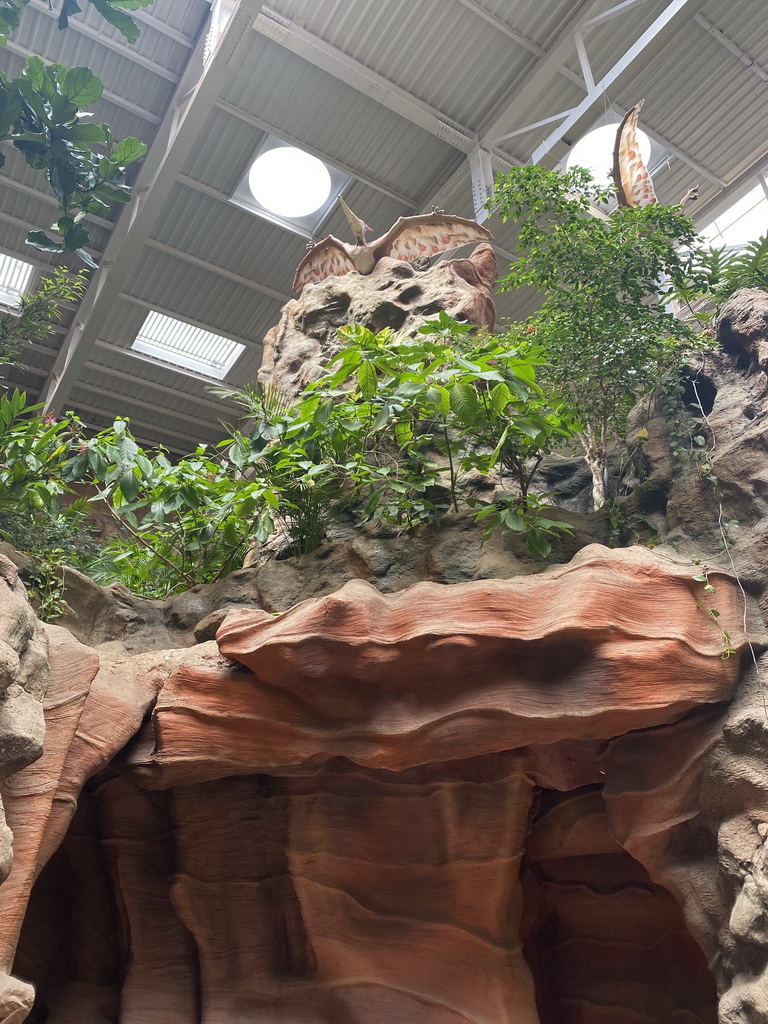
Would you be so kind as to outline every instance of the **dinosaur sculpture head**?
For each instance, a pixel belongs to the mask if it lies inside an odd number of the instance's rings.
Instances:
[[[366,223],[355,215],[349,208],[341,195],[338,195],[338,201],[352,230],[357,245],[365,245],[365,233],[372,230]]]

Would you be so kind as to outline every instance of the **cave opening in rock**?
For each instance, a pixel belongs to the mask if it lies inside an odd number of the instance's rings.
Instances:
[[[707,416],[712,413],[717,392],[717,387],[712,379],[701,372],[685,368],[682,379],[682,403],[697,414]]]
[[[540,1024],[717,1024],[716,984],[700,948],[687,930],[680,907],[669,892],[652,881],[644,868],[612,838],[600,786],[589,786],[569,793],[541,790],[521,871],[524,905],[521,929],[525,956],[533,974]]]

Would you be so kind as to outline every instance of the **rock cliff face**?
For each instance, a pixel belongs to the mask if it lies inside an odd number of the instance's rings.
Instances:
[[[722,484],[716,493],[695,460],[671,470],[669,421],[656,409],[642,409],[644,471],[622,503],[627,515],[644,515],[660,537],[655,550],[584,545],[590,534],[607,540],[608,519],[580,515],[578,487],[570,500],[576,531],[546,568],[529,560],[515,541],[496,538],[483,549],[467,520],[410,536],[339,533],[315,555],[269,563],[163,603],[141,601],[118,587],[102,591],[72,576],[68,629],[35,621],[11,564],[0,563],[0,734],[0,784],[7,820],[0,895],[0,1024],[528,1024],[754,1024],[768,1020],[768,689],[765,672],[768,548],[763,542],[767,387],[757,327],[750,343],[690,368],[704,412],[708,456]],[[714,594],[706,591],[688,555],[703,559]],[[730,324],[742,322],[738,306],[723,310]]]

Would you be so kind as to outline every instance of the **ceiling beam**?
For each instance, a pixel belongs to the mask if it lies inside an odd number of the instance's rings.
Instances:
[[[743,63],[747,68],[755,73],[764,83],[768,83],[768,71],[755,60],[724,33],[698,12],[693,19]]]
[[[564,60],[577,45],[575,37],[585,30],[610,19],[648,0],[625,0],[602,14],[594,17],[583,16],[576,29],[562,39],[563,32],[548,53],[545,61],[534,69],[532,77],[515,90],[504,113],[500,114],[489,128],[484,128],[483,139],[486,144],[498,144],[552,122],[564,120],[574,108],[570,109],[521,127],[516,126],[499,137],[492,137],[502,123],[499,118],[509,122],[516,109],[523,112],[526,102],[525,96],[528,91],[543,86],[545,74],[551,76],[559,70],[554,68],[558,59]],[[643,128],[649,136],[670,153],[693,169],[703,178],[720,188],[725,188],[726,182],[670,140],[644,123]],[[568,77],[585,91],[589,91],[585,79],[574,72],[569,72]],[[612,107],[622,116],[626,113],[626,109],[613,101]],[[558,72],[563,73],[568,69],[561,67]]]
[[[551,150],[598,100],[602,99],[606,91],[630,66],[646,49],[666,27],[669,23],[685,6],[690,0],[671,0],[665,8],[625,53],[594,86],[558,127],[550,133],[544,141],[536,148],[531,157],[531,163],[539,163]]]
[[[768,148],[752,164],[739,174],[718,194],[714,196],[707,202],[697,207],[693,216],[694,221],[698,228],[702,228],[720,216],[752,188],[759,183],[762,177],[768,173]]]
[[[275,135],[283,141],[300,148],[321,160],[329,162],[342,171],[383,194],[412,209],[416,209],[417,201],[391,188],[384,183],[352,167],[341,162],[336,158],[317,150],[257,116],[234,105],[224,100],[220,99],[215,103],[218,108],[264,132]]]
[[[183,442],[183,446],[174,447],[152,439],[144,438],[134,429],[136,420],[131,417],[131,431],[136,440],[152,448],[162,445],[180,454],[189,455],[191,445],[189,435],[168,428],[164,425],[152,424],[145,421],[139,421],[141,429],[150,432],[154,431],[158,434],[176,438]],[[115,418],[114,409],[106,409],[86,403],[78,399],[72,403],[76,412],[83,410],[104,419],[107,424],[113,423]],[[95,393],[103,396],[104,393],[88,386],[87,390],[91,393]]]
[[[237,413],[237,407],[227,405],[224,400],[214,401],[190,392],[180,392],[178,388],[161,384],[151,377],[140,381],[142,388],[147,387],[154,391],[158,391],[176,398],[183,394],[184,399],[221,415],[222,411]],[[86,365],[88,369],[102,373],[136,386],[137,380],[135,375],[110,366],[89,361]],[[128,356],[137,358],[139,354],[107,343],[98,342],[98,349],[116,353],[123,357]]]
[[[126,405],[131,405],[157,413],[158,409],[162,409],[164,417],[183,421],[194,424],[197,429],[206,422],[200,413],[188,412],[173,409],[159,400],[153,402],[130,393],[116,393],[89,381],[81,380],[77,382],[77,389],[88,391],[105,397],[109,396],[113,408],[119,407],[123,411]],[[157,389],[174,395],[178,398],[180,393],[169,388]],[[103,372],[102,367],[88,363],[88,368],[98,372]],[[219,415],[230,410],[221,406],[219,410]],[[150,382],[141,382],[143,387]],[[192,397],[184,394],[185,400]],[[136,381],[134,377],[132,380],[135,387]],[[111,372],[109,376],[118,376]],[[122,375],[130,380],[129,375]],[[190,441],[190,448],[194,443]]]
[[[532,97],[546,95],[546,87],[561,71],[566,60],[573,55],[575,48],[573,33],[581,28],[588,19],[602,10],[604,0],[573,0],[569,14],[543,57],[515,86],[499,104],[493,114],[487,119],[480,132],[480,144],[486,148],[494,145],[499,138],[518,127],[530,106]]]
[[[491,25],[494,29],[510,38],[519,45],[540,58],[545,55],[544,49],[534,42],[515,30],[505,22],[484,8],[475,0],[458,0],[464,7],[471,11]]]
[[[277,291],[227,269],[211,263],[202,258],[171,246],[155,239],[148,239],[146,245],[150,248],[189,263],[200,268],[279,302],[281,306],[290,300],[290,295]]]
[[[139,9],[130,12],[131,17],[136,21],[146,24],[154,30],[183,45],[189,49],[194,48],[199,34],[200,26],[198,26],[198,32],[192,37],[188,36],[162,21],[153,13]],[[207,11],[203,21],[207,19]]]
[[[477,137],[472,131],[367,67],[360,62],[269,8],[264,8],[255,21],[254,28],[260,33],[366,96],[456,148],[468,154],[477,146]]]
[[[618,15],[626,12],[642,3],[647,2],[647,0],[623,0],[604,12],[588,19],[581,26],[582,30],[591,29],[612,19]]]
[[[207,63],[203,64],[204,37],[202,33],[193,51],[155,139],[141,167],[134,189],[133,200],[123,211],[110,237],[99,269],[94,272],[80,308],[42,392],[46,410],[56,413],[60,410],[102,330],[118,296],[122,291],[141,254],[175,182],[199,137],[200,132],[222,88],[230,77],[232,64],[261,6],[257,0],[240,0]]]

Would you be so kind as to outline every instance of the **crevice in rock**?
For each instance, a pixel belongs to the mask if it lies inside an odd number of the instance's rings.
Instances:
[[[664,1024],[677,1019],[717,1024],[717,997],[715,981],[707,966],[706,958],[686,928],[679,905],[612,836],[599,787],[589,786],[569,793],[542,791],[521,871],[525,900],[522,931],[524,954],[534,976],[540,1024],[599,1024],[627,1020]]]

